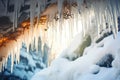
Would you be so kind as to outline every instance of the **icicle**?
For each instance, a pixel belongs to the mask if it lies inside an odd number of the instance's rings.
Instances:
[[[14,50],[12,54],[11,52],[11,74],[13,72],[13,68],[14,62]]]
[[[84,0],[77,0],[77,5],[78,9],[77,7],[79,13],[83,12],[80,10],[80,9],[82,5],[83,1]]]
[[[4,71],[5,62],[3,60],[2,67],[2,71]]]
[[[35,37],[35,45],[36,51],[38,54],[38,42],[39,36],[38,35],[39,31],[38,33],[38,28],[37,27],[33,28],[35,29],[35,34],[36,32]]]
[[[41,11],[41,1],[40,3],[41,0],[36,1],[38,2],[37,5],[38,3],[37,14],[37,19],[38,17],[37,23],[40,19],[40,15]]]
[[[44,8],[45,9],[47,2],[47,0],[42,1],[45,3],[43,3],[44,5],[43,4]]]
[[[58,10],[59,18],[61,18],[63,5],[63,0],[57,0]]]
[[[2,67],[5,68],[3,67],[7,68],[7,64],[8,58],[6,58],[5,61],[5,66]]]
[[[8,5],[9,3],[8,2],[10,1],[7,0],[6,0],[5,4],[6,2],[5,7],[5,11],[7,17],[8,10],[7,12]]]
[[[34,25],[34,20],[35,14],[36,2],[38,0],[30,0],[30,26],[33,27]]]
[[[15,5],[14,9],[13,18],[13,30],[14,32],[16,27],[17,29],[18,21],[18,8],[19,10],[18,5],[18,0],[15,0],[14,7]]]
[[[16,64],[18,64],[20,60],[20,50],[22,46],[22,44],[21,40],[19,40],[21,41],[17,40],[17,46],[16,59]]]
[[[113,37],[115,40],[116,36],[115,29],[112,25],[111,28],[113,33]]]
[[[111,13],[111,15],[113,19],[113,25],[115,28],[115,34],[117,34],[118,30],[118,25],[117,22],[118,24],[117,19],[118,16],[117,15],[115,3],[112,1],[110,1]]]

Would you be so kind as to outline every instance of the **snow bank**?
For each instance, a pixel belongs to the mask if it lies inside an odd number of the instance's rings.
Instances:
[[[118,57],[119,57],[120,53],[119,51],[120,49],[120,45],[118,44],[120,39],[120,32],[119,32],[116,38],[117,39],[113,39],[113,35],[110,36],[106,38],[97,44],[93,45],[92,45],[86,49],[85,49],[84,53],[86,53],[81,57],[80,57],[74,61],[69,61],[68,59],[61,57],[59,57],[52,62],[51,66],[37,73],[33,76],[31,80],[120,80],[120,74],[119,65],[120,65],[119,61],[120,61]],[[111,68],[103,67],[98,66],[100,65],[95,64],[100,61],[106,54],[110,54],[113,55],[114,59],[112,62],[112,66]],[[71,48],[67,48],[68,52],[72,49]],[[70,53],[63,53],[65,54],[69,54]],[[77,41],[76,43],[78,43]]]

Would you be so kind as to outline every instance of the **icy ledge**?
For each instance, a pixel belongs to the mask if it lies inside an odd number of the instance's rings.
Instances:
[[[33,76],[31,80],[120,80],[120,68],[119,70],[120,62],[120,58],[119,60],[120,54],[120,47],[119,43],[120,37],[120,31],[115,39],[114,40],[112,35],[106,38],[97,44],[91,46],[85,49],[85,54],[81,57],[80,57],[74,61],[70,61],[62,57],[60,57],[56,59],[52,62],[51,66],[46,69],[43,70],[37,73]],[[104,67],[100,67],[100,66],[96,64],[106,55],[109,54],[113,56],[114,58],[114,59],[111,64],[113,66],[110,68]],[[75,41],[79,40],[79,38],[78,37]],[[71,44],[71,46],[76,46],[73,44]],[[70,54],[68,53],[63,53],[68,55]],[[67,52],[69,52],[70,47],[68,50]],[[80,42],[75,42],[78,43]]]

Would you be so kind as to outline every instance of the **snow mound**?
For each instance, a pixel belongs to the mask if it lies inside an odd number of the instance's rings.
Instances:
[[[120,80],[120,68],[119,70],[120,61],[119,57],[120,53],[120,45],[118,44],[120,39],[120,32],[119,32],[116,38],[117,39],[113,39],[113,35],[110,36],[104,39],[100,42],[94,45],[89,46],[88,49],[85,49],[86,54],[81,57],[80,57],[74,61],[70,61],[62,57],[60,57],[56,59],[52,62],[51,66],[37,73],[33,76],[31,80]],[[102,59],[106,59],[102,57],[104,57],[109,53],[114,56],[114,59],[111,64],[113,66],[111,67],[102,67],[98,65],[95,65]],[[67,50],[69,51],[69,47]],[[67,54],[69,53],[65,53],[63,54]],[[105,46],[100,46],[103,45]]]

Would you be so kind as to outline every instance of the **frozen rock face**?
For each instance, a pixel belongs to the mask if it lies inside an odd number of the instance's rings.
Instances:
[[[22,0],[18,1],[20,0],[1,0],[0,3],[0,13],[1,11],[0,16],[0,33],[4,35],[5,34],[9,32],[14,31],[14,27],[17,27],[19,23],[20,23],[25,20],[28,19],[30,11],[29,13],[30,6],[29,1],[30,0],[24,0],[26,1]]]
[[[29,16],[30,18],[31,12],[30,14],[31,7],[29,6],[32,6],[31,3],[32,0],[1,0],[0,3],[0,13],[1,11],[0,16],[8,16],[13,23],[16,19],[17,23],[19,23],[24,20],[28,18]],[[39,15],[41,11],[43,11],[46,6],[50,4],[49,1],[50,1],[52,0],[48,0],[48,1],[47,3],[47,0],[41,1],[43,0],[34,0],[36,1],[32,1],[34,2],[32,3],[34,8],[36,9],[33,10],[33,14],[34,12],[36,16],[37,15],[36,11],[39,11]],[[38,7],[42,8],[39,10]],[[22,21],[21,19],[22,17]]]
[[[10,17],[5,16],[1,16],[0,19],[0,36],[1,34],[0,38],[5,34],[11,31],[12,31],[12,23],[9,18]]]
[[[16,3],[17,0],[2,0],[0,1],[0,10],[2,13],[0,13],[0,16],[9,16],[11,20],[12,19],[14,15],[13,13],[14,13],[16,5],[19,7],[18,10],[19,10],[19,13],[24,12],[25,10],[29,8],[26,8],[26,5],[27,5],[28,0],[26,0],[24,1],[24,0],[20,0],[18,5],[18,3]],[[17,4],[15,5],[15,4]],[[20,16],[18,15],[18,16]]]

